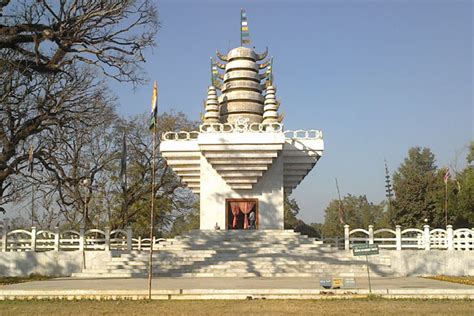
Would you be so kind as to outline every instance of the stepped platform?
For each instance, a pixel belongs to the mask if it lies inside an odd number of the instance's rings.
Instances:
[[[185,235],[164,241],[155,246],[153,258],[153,276],[158,277],[324,277],[330,275],[336,277],[360,277],[366,275],[365,258],[354,257],[351,252],[337,250],[324,246],[321,241],[287,230],[260,230],[236,231],[223,230],[219,231],[193,231]],[[83,278],[120,278],[147,277],[148,271],[149,251],[133,251],[128,253],[118,254],[100,267],[88,268],[79,273],[74,273],[72,277]],[[390,260],[388,256],[379,255],[371,261],[373,276],[382,276],[391,275]]]

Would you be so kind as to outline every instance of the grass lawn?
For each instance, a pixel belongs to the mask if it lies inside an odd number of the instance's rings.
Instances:
[[[474,310],[474,301],[421,300],[354,299],[356,300],[325,300],[321,301],[313,300],[272,300],[224,301],[219,300],[209,301],[154,301],[150,302],[144,301],[8,301],[0,302],[0,315],[133,315],[209,315],[293,315],[383,315],[472,315]]]
[[[446,276],[441,275],[439,276],[426,277],[429,279],[432,279],[441,281],[445,281],[455,283],[457,283],[469,285],[474,285],[474,276],[464,276],[460,277]]]

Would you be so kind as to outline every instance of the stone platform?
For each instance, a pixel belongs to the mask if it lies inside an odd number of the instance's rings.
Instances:
[[[321,242],[290,230],[263,230],[233,231],[229,230],[215,231],[205,231],[201,230],[191,232],[183,236],[167,240],[156,247],[156,251],[153,257],[153,274],[157,277],[324,277],[330,275],[336,277],[357,277],[366,276],[365,258],[353,257],[351,252],[341,251],[323,246]],[[111,258],[100,267],[88,268],[79,273],[73,273],[72,277],[83,278],[117,278],[146,277],[148,272],[148,263],[149,255],[148,251],[133,251]],[[373,276],[393,275],[390,266],[390,256],[380,255],[371,260]]]
[[[367,278],[357,278],[354,287],[332,290],[327,290],[320,287],[318,278],[307,277],[301,278],[205,278],[180,278],[154,278],[152,284],[152,298],[165,300],[174,299],[182,300],[189,299],[311,299],[342,299],[367,297],[369,294]],[[147,287],[147,279],[143,278],[125,279],[85,279],[63,278],[46,281],[40,281],[9,285],[0,287],[0,300],[17,299],[146,299],[148,294]],[[374,277],[372,281],[372,294],[387,298],[403,298],[474,299],[474,286],[465,285],[412,277],[404,278],[384,278]]]

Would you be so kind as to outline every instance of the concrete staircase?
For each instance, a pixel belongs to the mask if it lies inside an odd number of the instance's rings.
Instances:
[[[266,230],[232,231],[228,230],[216,231],[200,231],[196,230],[182,236],[167,240],[155,247],[155,252],[153,256],[153,273],[155,277],[310,277],[322,277],[326,276],[341,277],[353,277],[366,276],[365,257],[353,257],[352,253],[323,246],[321,242],[288,230]],[[149,251],[133,251],[113,258],[108,262],[104,262],[103,267],[86,269],[82,272],[73,274],[73,277],[95,278],[113,277],[117,278],[126,277],[147,277]],[[374,276],[391,275],[389,256],[379,255],[371,258],[371,271]]]

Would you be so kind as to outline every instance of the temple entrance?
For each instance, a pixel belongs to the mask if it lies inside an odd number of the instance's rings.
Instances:
[[[227,229],[230,230],[240,229],[247,230],[258,229],[258,199],[226,199],[226,217]]]

